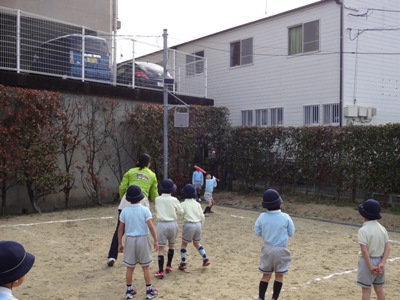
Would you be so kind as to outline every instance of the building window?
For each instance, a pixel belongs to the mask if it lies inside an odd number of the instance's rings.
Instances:
[[[283,108],[272,108],[270,109],[271,115],[271,126],[282,126],[283,124]]]
[[[268,124],[268,109],[258,109],[256,110],[255,111],[256,117],[256,121],[255,125],[258,126],[267,126]]]
[[[310,52],[319,50],[319,20],[306,23],[296,26],[289,28],[288,35],[289,41],[289,45],[288,54],[291,55]]]
[[[253,63],[253,38],[250,38],[230,43],[230,67],[234,67],[236,66],[249,64]]]
[[[242,111],[242,126],[252,126],[253,124],[253,110],[246,110]]]
[[[194,53],[186,55],[186,76],[191,76],[204,73],[204,51],[199,51]]]
[[[323,107],[323,124],[326,125],[335,125],[339,124],[340,114],[339,107],[339,103],[335,103],[331,104],[324,104]]]
[[[319,105],[310,105],[308,106],[304,106],[304,124],[307,125],[319,125]]]

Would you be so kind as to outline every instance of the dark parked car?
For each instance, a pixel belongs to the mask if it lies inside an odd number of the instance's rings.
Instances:
[[[135,86],[144,87],[155,88],[162,89],[164,80],[164,68],[158,64],[147,62],[135,61]],[[128,85],[132,85],[132,60],[121,63],[117,65],[117,83],[122,84]],[[168,72],[167,74],[166,83],[173,85],[173,78]]]

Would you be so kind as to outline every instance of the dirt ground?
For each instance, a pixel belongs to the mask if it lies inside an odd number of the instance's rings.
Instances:
[[[23,285],[12,290],[18,299],[50,300],[111,299],[125,299],[125,268],[120,257],[114,267],[106,267],[109,244],[116,225],[117,205],[13,217],[0,219],[0,239],[5,240],[14,240],[23,244],[27,250],[36,256],[36,260]],[[259,279],[258,262],[262,241],[253,234],[254,223],[261,211],[261,197],[247,197],[229,193],[215,193],[215,199],[220,205],[214,207],[215,213],[207,217],[203,229],[203,244],[212,264],[203,269],[201,257],[193,246],[188,247],[188,269],[182,272],[177,269],[179,262],[179,245],[176,246],[172,272],[161,280],[153,278],[152,283],[159,292],[159,298],[167,300],[184,299],[209,300],[222,299],[248,300],[257,299]],[[361,289],[355,284],[359,247],[357,243],[357,231],[362,221],[355,207],[341,207],[312,204],[296,204],[284,199],[283,210],[291,215],[296,227],[296,233],[289,241],[288,247],[292,256],[292,263],[285,279],[280,299],[344,299],[361,299]],[[400,216],[384,212],[381,223],[390,230],[389,235],[392,242],[392,251],[386,267],[387,273],[385,291],[388,299],[397,299],[400,294]],[[141,267],[134,271],[134,286],[138,293],[134,299],[145,299],[145,286]],[[157,269],[157,253],[153,252],[152,273]],[[266,299],[270,299],[272,287],[268,287]]]

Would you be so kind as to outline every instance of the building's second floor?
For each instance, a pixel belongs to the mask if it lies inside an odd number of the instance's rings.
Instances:
[[[187,65],[180,82],[195,81],[197,77],[207,74],[207,94],[215,100],[215,104],[228,107],[231,113],[230,119],[233,125],[288,126],[317,125],[345,125],[351,123],[361,123],[378,124],[398,121],[392,107],[397,107],[398,97],[395,92],[400,78],[397,71],[399,67],[398,50],[400,46],[400,39],[395,29],[400,27],[400,20],[395,12],[400,10],[400,2],[389,0],[379,1],[362,1],[350,0],[342,1],[324,0],[280,14],[235,27],[175,46],[174,50],[194,55],[181,63]],[[159,60],[162,53],[158,52],[139,58],[147,60]]]

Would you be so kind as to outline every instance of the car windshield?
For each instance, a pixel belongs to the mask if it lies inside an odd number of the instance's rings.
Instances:
[[[145,63],[137,62],[136,64],[141,68],[147,73],[151,73],[149,74],[155,75],[162,76],[164,71],[162,66],[156,64],[150,63]]]
[[[96,38],[91,38],[93,37],[86,36],[85,39],[85,52],[88,53],[108,54],[109,52],[108,46],[105,40]],[[82,50],[82,37],[78,36],[73,36],[71,37],[72,41],[73,49],[78,50]]]

